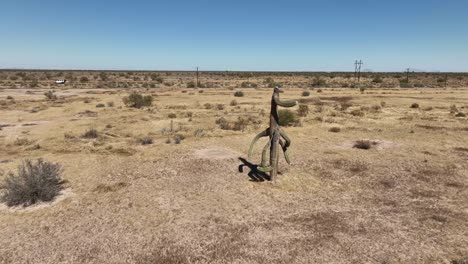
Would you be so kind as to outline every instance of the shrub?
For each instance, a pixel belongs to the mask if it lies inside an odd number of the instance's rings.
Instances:
[[[298,111],[298,115],[301,117],[305,117],[307,116],[309,112],[309,108],[308,105],[301,104],[300,106],[299,104],[299,107],[297,111]]]
[[[198,93],[203,93],[204,91],[203,90],[199,90]]]
[[[80,78],[80,82],[82,83],[86,83],[90,81],[89,80],[86,76],[84,76]]]
[[[419,108],[419,104],[418,103],[414,103],[410,105],[410,108]]]
[[[366,150],[371,148],[373,144],[374,145],[375,145],[378,143],[367,140],[359,140],[354,143],[353,148],[364,149]]]
[[[317,93],[321,93],[322,91],[322,89],[318,89],[317,92]]]
[[[11,96],[7,96],[6,99],[8,100],[12,100],[15,99]]]
[[[212,107],[213,106],[209,103],[205,103],[204,106],[205,109],[211,109]]]
[[[123,100],[124,104],[129,107],[139,108],[147,106],[151,106],[153,101],[153,97],[150,95],[144,96],[135,92],[132,92],[128,97],[124,97]]]
[[[244,95],[245,94],[241,91],[236,91],[234,94],[235,97],[243,97]]]
[[[350,114],[354,116],[360,116],[360,117],[364,116],[364,112],[359,109],[355,109],[351,111]]]
[[[60,165],[52,163],[39,159],[35,164],[30,160],[24,160],[18,168],[18,174],[16,175],[10,173],[3,183],[0,186],[0,190],[4,191],[0,198],[1,201],[6,203],[9,206],[15,206],[19,205],[28,206],[36,203],[42,201],[46,202],[51,201],[63,190],[61,176],[62,169]]]
[[[241,88],[257,88],[257,84],[256,83],[248,82],[245,81],[241,83]]]
[[[372,81],[374,83],[383,83],[383,79],[379,76],[377,76],[373,78]]]
[[[237,101],[236,100],[232,100],[230,103],[230,106],[234,106],[238,105]]]
[[[138,142],[143,145],[146,145],[153,144],[153,139],[151,137],[147,136],[146,136],[142,138],[140,138],[139,137]]]
[[[176,114],[175,113],[171,113],[167,116],[172,119],[175,118],[176,118]]]
[[[320,77],[319,76],[315,76],[311,84],[312,87],[317,87],[324,86],[326,85],[326,81]]]
[[[90,129],[89,129],[83,133],[82,137],[85,138],[91,139],[99,137],[98,136],[98,131],[96,129],[92,128]]]
[[[106,106],[102,103],[98,103],[96,106],[97,108],[101,108]]]
[[[290,110],[286,109],[281,109],[278,111],[279,119],[279,125],[284,126],[298,125],[299,123],[299,119],[296,113]]]
[[[306,97],[310,95],[310,92],[308,91],[303,91],[302,94],[303,97]]]
[[[336,133],[341,131],[341,128],[339,127],[332,127],[328,130],[331,132]]]
[[[216,106],[217,110],[224,110],[225,108],[224,104],[217,104]]]
[[[55,95],[54,91],[50,91],[52,90],[45,92],[44,95],[49,100],[56,100],[57,98],[56,93]]]
[[[458,112],[455,116],[456,117],[466,117],[466,114],[462,112]]]
[[[109,101],[108,103],[107,101],[107,106],[110,107],[114,107],[114,102],[113,101]]]
[[[187,88],[195,88],[196,87],[196,83],[193,81],[189,81],[186,85]]]

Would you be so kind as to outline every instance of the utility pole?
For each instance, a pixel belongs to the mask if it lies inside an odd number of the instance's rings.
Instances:
[[[196,86],[198,89],[200,85],[199,84],[199,67],[196,67]]]
[[[409,83],[409,78],[410,68],[407,68],[406,71],[407,76],[406,81],[406,83]]]
[[[447,87],[448,83],[448,75],[446,72],[445,77],[445,89]]]
[[[357,61],[356,59],[355,64],[355,81],[357,77],[357,81],[360,82],[361,72],[361,68],[363,64],[362,60]]]

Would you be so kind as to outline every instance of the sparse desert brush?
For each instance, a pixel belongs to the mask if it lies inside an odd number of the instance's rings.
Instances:
[[[80,79],[80,82],[83,83],[88,83],[89,81],[88,77],[84,76],[83,75]]]
[[[114,102],[113,101],[109,101],[108,103],[107,101],[107,106],[110,107],[114,107]]]
[[[10,206],[15,206],[19,205],[28,206],[42,201],[46,202],[51,201],[58,195],[63,188],[62,186],[63,182],[61,178],[61,174],[62,170],[60,165],[52,163],[39,159],[35,164],[30,160],[24,160],[18,168],[18,173],[16,174],[10,173],[3,183],[0,186],[0,190],[3,190],[0,200]]]
[[[50,91],[45,92],[44,95],[48,100],[56,100],[57,98],[57,97],[54,91],[52,90],[48,90]]]
[[[172,119],[177,117],[178,116],[174,113],[170,113],[169,115],[168,113],[168,117]]]
[[[381,111],[381,108],[383,108],[379,105],[372,105],[370,108],[371,111],[373,112],[377,112]]]
[[[234,94],[235,97],[243,97],[244,95],[245,94],[241,91],[236,91]]]
[[[354,116],[358,116],[360,117],[364,116],[364,112],[360,109],[355,109],[351,111],[350,114]]]
[[[230,106],[237,106],[238,104],[236,100],[232,100],[230,103]]]
[[[326,84],[326,80],[321,78],[322,77],[316,76],[312,81],[311,86],[314,87],[318,87],[325,86]]]
[[[151,106],[153,101],[153,97],[151,95],[147,95],[145,96],[135,92],[132,92],[128,97],[124,97],[123,100],[124,104],[129,107],[137,108],[148,107],[146,106]]]
[[[386,107],[386,102],[385,101],[381,101],[380,104],[382,108],[385,107]]]
[[[303,91],[302,94],[303,98],[304,97],[310,96],[310,92],[308,91]]]
[[[203,93],[204,91],[203,90],[199,90],[198,93]]]
[[[9,100],[13,100],[15,99],[11,96],[7,96],[6,99]]]
[[[373,83],[383,83],[383,79],[379,76],[375,76],[372,80]]]
[[[366,150],[371,148],[372,146],[377,144],[378,143],[373,141],[367,140],[359,140],[354,143],[353,148],[363,149]]]
[[[91,100],[89,99],[84,99],[84,101],[83,102],[87,104],[91,102]]]
[[[205,103],[204,106],[205,109],[211,109],[212,108],[212,104],[208,103]]]
[[[246,81],[245,81],[241,83],[241,88],[257,88],[258,85],[255,83],[250,82]]]
[[[148,145],[153,144],[153,138],[152,138],[148,136],[143,136],[145,137],[138,138],[137,142],[141,144],[142,145]]]
[[[317,89],[317,93],[322,93],[322,89]]]
[[[174,137],[174,143],[176,144],[180,144],[182,141],[183,140],[185,139],[185,136],[181,134],[176,134]]]
[[[82,138],[91,139],[98,138],[99,134],[97,130],[93,128],[87,130],[82,134]]]
[[[419,104],[417,103],[412,103],[410,106],[410,108],[419,108]]]
[[[331,132],[336,133],[341,131],[341,128],[339,127],[332,127],[328,130]]]
[[[450,113],[452,113],[453,114],[458,112],[458,107],[457,109],[456,104],[455,106],[454,104],[450,106]]]
[[[34,142],[26,138],[18,138],[14,141],[14,145],[19,146],[25,146],[30,145]]]
[[[185,116],[189,118],[193,117],[193,112],[189,111],[190,112],[186,112]]]
[[[284,126],[298,126],[300,125],[300,121],[296,113],[290,110],[286,109],[281,109],[279,110],[278,111],[279,121],[279,125]]]
[[[305,117],[307,116],[309,112],[309,108],[308,105],[302,104],[300,104],[298,109],[297,112],[298,110],[298,115],[301,117]]]
[[[206,135],[205,130],[201,128],[197,128],[194,132],[195,133],[193,133],[195,137],[202,137]]]
[[[364,93],[366,89],[365,87],[361,87],[359,88],[361,93]]]
[[[348,108],[352,106],[352,103],[348,101],[342,101],[340,102],[339,103],[339,107],[340,109],[338,110],[345,111],[348,109]]]
[[[456,117],[466,117],[466,114],[462,112],[458,112],[455,116]]]
[[[102,108],[106,106],[102,103],[98,103],[96,106],[96,108]]]
[[[219,110],[224,110],[225,108],[224,104],[216,104],[216,109]]]
[[[189,88],[195,88],[196,87],[196,83],[193,81],[189,81],[188,83],[187,81],[186,87]]]

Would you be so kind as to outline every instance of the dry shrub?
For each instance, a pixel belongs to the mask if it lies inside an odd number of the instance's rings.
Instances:
[[[279,125],[284,126],[298,126],[300,125],[300,121],[296,113],[290,110],[286,109],[281,109],[278,111],[279,121]]]
[[[360,117],[364,116],[364,112],[362,111],[360,110],[362,109],[355,109],[351,111],[350,114],[354,116],[358,116]]]
[[[98,138],[99,135],[97,130],[93,128],[89,129],[83,133],[82,138],[92,139],[94,138]]]
[[[236,91],[234,94],[235,97],[243,97],[244,95],[245,94],[241,91]]]
[[[102,103],[100,103],[96,105],[96,108],[102,108],[106,106]]]
[[[309,112],[309,108],[308,105],[301,104],[300,106],[299,104],[299,107],[297,111],[298,111],[298,115],[301,117],[305,117],[307,116]]]
[[[216,104],[217,111],[218,110],[224,110],[225,108],[224,104]]]
[[[168,117],[172,119],[177,117],[178,116],[174,113],[170,113],[169,115],[168,113]]]
[[[205,109],[211,109],[212,107],[213,106],[209,103],[205,103],[204,106]]]
[[[53,92],[55,91],[48,91],[44,93],[44,96],[49,100],[55,100],[57,99],[57,95]]]
[[[341,128],[339,127],[331,127],[329,130],[330,132],[337,133],[341,131]]]
[[[383,108],[379,105],[372,105],[370,108],[371,111],[373,112],[377,112],[381,111],[381,108]]]
[[[237,106],[238,104],[239,103],[235,100],[233,100],[230,102],[230,106]]]
[[[60,165],[38,159],[36,163],[34,163],[30,160],[24,160],[18,168],[18,173],[17,175],[10,173],[4,182],[0,186],[0,190],[3,190],[0,200],[10,206],[15,206],[19,205],[28,206],[42,201],[46,202],[51,201],[63,190],[61,176],[62,169]]]
[[[146,137],[139,138],[138,141],[140,144],[144,145],[148,145],[153,144],[153,138],[152,138],[148,136],[144,136]]]
[[[306,97],[310,96],[310,92],[308,91],[303,91],[302,94],[303,97]]]
[[[410,105],[410,108],[419,108],[419,104],[418,103],[414,103]]]
[[[377,144],[377,142],[375,142],[368,140],[359,140],[354,143],[353,148],[355,148],[367,150],[371,148],[372,146]]]
[[[153,101],[153,97],[150,95],[144,96],[138,93],[134,92],[127,97],[124,97],[123,100],[124,104],[129,107],[137,108],[141,108],[147,106],[151,106]]]

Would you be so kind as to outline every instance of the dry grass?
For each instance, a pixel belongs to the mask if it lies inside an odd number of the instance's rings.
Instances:
[[[0,99],[6,103],[0,106],[0,172],[14,171],[24,157],[42,157],[61,163],[71,194],[58,195],[54,203],[41,203],[25,209],[0,208],[0,263],[380,263],[458,263],[468,256],[467,189],[468,181],[466,117],[454,117],[468,107],[468,92],[464,89],[367,89],[362,95],[358,89],[339,88],[349,79],[339,76],[332,78],[322,76],[326,83],[321,92],[302,98],[301,102],[313,110],[301,118],[302,127],[284,127],[293,142],[289,149],[292,165],[280,159],[280,173],[276,183],[269,183],[255,168],[267,139],[262,138],[249,161],[243,161],[251,139],[268,125],[268,116],[272,90],[264,80],[271,77],[274,83],[282,83],[285,91],[280,97],[290,100],[300,100],[302,91],[311,85],[313,79],[292,75],[249,77],[249,82],[258,84],[258,88],[243,88],[245,96],[234,98],[233,94],[247,79],[236,75],[203,75],[202,84],[218,88],[204,88],[202,93],[186,86],[193,77],[188,73],[158,73],[161,83],[145,77],[144,73],[107,73],[103,79],[90,76],[85,84],[79,82],[82,73],[72,71],[78,89],[46,86],[46,81],[39,78],[38,89],[21,86],[22,77],[18,75],[17,88],[1,90]],[[123,100],[132,92],[154,96],[153,106],[139,109],[125,106]],[[354,141],[364,137],[380,143],[368,151],[353,148]],[[99,131],[96,140],[80,138],[90,127]],[[430,111],[408,109],[413,102],[434,108]],[[215,121],[222,117],[235,129],[224,130]],[[142,135],[150,137],[154,144],[145,146],[136,141]],[[45,100],[44,93],[53,89],[59,100]],[[95,108],[99,102],[115,102],[113,107]],[[105,88],[108,82],[116,82],[112,88],[94,89],[100,82]],[[27,138],[32,144],[14,144],[17,138]],[[395,80],[382,75],[383,83],[371,84],[379,86]],[[340,133],[329,133],[329,127],[341,127]],[[33,144],[40,144],[41,149],[27,150]],[[14,98],[14,104],[5,99],[8,95]],[[451,105],[456,105],[457,111],[451,114]],[[288,109],[297,114],[299,107]],[[218,110],[218,104],[224,105],[224,110]],[[147,81],[149,89],[141,87]],[[229,104],[235,98],[237,105]],[[8,176],[2,173],[0,181]],[[317,105],[321,111],[313,111]],[[153,83],[159,88],[150,88]]]

